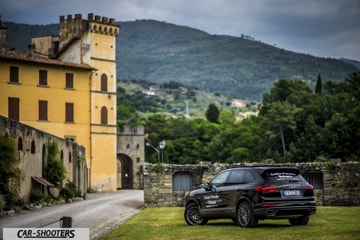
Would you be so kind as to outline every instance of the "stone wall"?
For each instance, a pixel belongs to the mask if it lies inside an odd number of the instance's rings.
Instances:
[[[34,177],[39,178],[45,178],[45,169],[47,162],[48,153],[47,148],[49,141],[55,141],[58,145],[60,153],[59,157],[66,169],[66,179],[63,183],[63,186],[67,181],[71,181],[75,183],[79,192],[85,194],[87,190],[88,179],[87,172],[87,167],[85,159],[85,148],[77,144],[44,132],[16,121],[0,116],[0,135],[7,136],[16,142],[19,159],[18,167],[22,170],[24,177],[14,188],[25,202],[29,201],[30,188],[40,188],[45,195],[47,195],[49,190],[52,194],[51,188],[45,186],[34,180]]]
[[[360,162],[341,163],[341,162],[332,161],[327,163],[308,163],[286,164],[274,164],[274,166],[291,166],[299,168],[304,177],[314,186],[314,191],[317,204],[319,206],[323,205],[328,206],[360,206]],[[180,174],[189,175],[191,179],[191,189],[200,188],[202,184],[210,181],[214,175],[223,170],[234,166],[225,164],[214,164],[203,162],[197,165],[179,165],[165,164],[161,167],[146,162],[143,167],[144,191],[144,203],[145,207],[156,207],[179,206],[183,206],[185,197],[188,191],[175,191],[173,179],[176,174]]]

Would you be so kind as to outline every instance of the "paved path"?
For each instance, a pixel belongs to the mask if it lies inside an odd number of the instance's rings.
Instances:
[[[72,227],[77,228],[90,228],[90,239],[97,239],[110,231],[122,223],[141,210],[143,206],[143,191],[139,190],[120,190],[120,191],[108,193],[95,193],[87,194],[86,200],[45,208],[35,211],[23,211],[19,214],[12,216],[0,218],[0,239],[2,239],[2,229],[5,227],[11,227],[15,228],[24,227],[34,227],[59,228],[60,226],[59,219],[64,216],[72,217]]]

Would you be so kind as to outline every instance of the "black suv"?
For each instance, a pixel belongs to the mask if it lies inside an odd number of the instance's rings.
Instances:
[[[259,167],[246,167],[232,168],[222,171],[213,178],[211,182],[204,185],[203,188],[191,191],[185,198],[185,206],[184,217],[186,222],[190,225],[199,225],[206,224],[209,219],[215,219],[228,218],[243,227],[254,227],[258,225],[258,220],[271,219],[288,219],[292,225],[306,225],[309,220],[309,216],[316,213],[316,205],[313,192],[313,186],[308,183],[300,174],[299,168],[279,167],[257,166]]]

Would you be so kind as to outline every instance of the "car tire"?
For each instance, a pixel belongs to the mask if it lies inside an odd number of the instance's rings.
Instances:
[[[248,202],[243,202],[238,205],[236,215],[237,223],[242,227],[256,227],[258,223],[258,218],[254,216],[253,210],[251,206]]]
[[[188,205],[187,205],[185,209],[184,216],[185,220],[188,225],[203,225],[207,223],[208,221],[208,219],[201,217],[200,210],[197,204],[196,203],[192,203]]]
[[[309,221],[309,216],[304,216],[300,217],[291,219],[289,219],[290,224],[294,226],[299,225],[307,225]]]

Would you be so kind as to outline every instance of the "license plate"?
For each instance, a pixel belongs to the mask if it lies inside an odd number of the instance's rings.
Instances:
[[[285,196],[299,196],[300,195],[300,191],[298,190],[285,190],[284,193]]]

